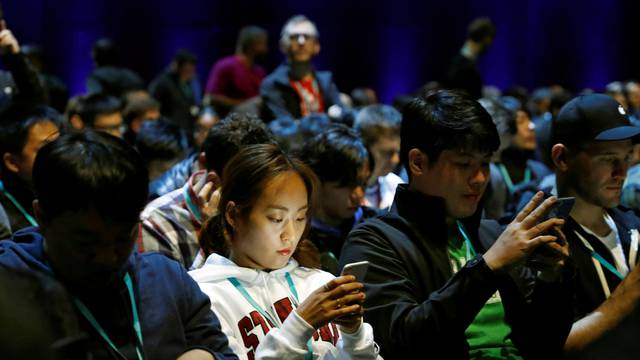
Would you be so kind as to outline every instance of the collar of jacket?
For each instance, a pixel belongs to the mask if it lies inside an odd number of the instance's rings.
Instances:
[[[290,87],[289,68],[288,64],[282,64],[276,68],[273,73],[275,82],[283,86]],[[327,71],[317,71],[313,70],[313,75],[317,82],[319,87],[324,95],[326,90],[330,85],[332,81],[332,77],[331,72]]]
[[[413,223],[423,232],[430,235],[428,239],[435,242],[447,241],[446,210],[443,198],[424,194],[418,191],[410,189],[408,184],[399,184],[397,188],[391,212],[395,213]],[[478,243],[478,231],[480,224],[482,212],[481,200],[475,213],[471,216],[466,218],[458,219],[463,225],[474,243],[474,245]]]

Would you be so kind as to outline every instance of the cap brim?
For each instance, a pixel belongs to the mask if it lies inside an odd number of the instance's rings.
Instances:
[[[609,129],[602,132],[597,135],[594,140],[604,141],[608,141],[623,140],[635,137],[640,135],[640,127],[632,126],[622,126],[610,129]]]

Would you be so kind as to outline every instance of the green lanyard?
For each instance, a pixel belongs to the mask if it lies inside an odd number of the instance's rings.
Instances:
[[[141,347],[143,344],[143,338],[135,300],[131,278],[128,271],[124,278],[125,283],[127,287],[131,303],[131,307],[133,318],[133,326],[137,336],[138,341],[136,344],[136,351],[139,360],[145,359],[142,355]],[[80,300],[74,299],[75,304],[83,315],[95,329],[107,343],[121,358],[126,360],[127,358],[121,353],[89,310]]]
[[[0,183],[0,192],[8,198],[19,211],[33,227],[38,227],[38,223],[37,222],[21,205],[17,200],[17,199],[10,194],[5,188],[1,180]]]
[[[467,253],[467,261],[476,256],[477,254],[473,247],[473,246],[468,235],[465,230],[464,226],[460,221],[456,221],[458,228],[462,235],[465,240],[466,245],[467,245],[466,249]]]
[[[227,278],[246,300],[265,318],[274,326],[278,323],[256,302],[246,290],[242,284],[234,277]],[[289,272],[285,273],[285,277],[290,289],[290,291],[294,297],[294,304],[296,307],[299,305],[299,301],[298,294],[290,274]],[[307,342],[307,353],[304,360],[313,360],[313,351],[311,343],[311,338]]]
[[[515,186],[512,181],[504,164],[498,164],[498,167],[501,173],[510,194],[513,194]],[[524,177],[523,181],[520,183],[526,183],[530,181],[531,179],[531,170],[528,168],[525,169]]]

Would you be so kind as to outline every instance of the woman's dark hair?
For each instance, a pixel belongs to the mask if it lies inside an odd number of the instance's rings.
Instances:
[[[313,210],[314,199],[318,180],[312,170],[301,161],[284,153],[277,145],[271,144],[249,145],[238,152],[226,165],[223,172],[220,200],[218,206],[218,214],[212,217],[205,222],[199,236],[200,245],[206,256],[215,253],[225,256],[229,255],[228,242],[233,230],[224,217],[228,202],[233,201],[243,217],[247,217],[258,200],[269,182],[279,175],[292,171],[298,174],[302,179],[307,190],[309,212]],[[319,267],[319,259],[316,248],[306,237],[308,230],[308,222],[304,232],[293,257],[303,266],[310,267]]]

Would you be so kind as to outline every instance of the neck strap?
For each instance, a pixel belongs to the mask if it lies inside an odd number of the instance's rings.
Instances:
[[[515,189],[515,185],[512,180],[504,164],[500,163],[501,164],[497,164],[505,183],[510,194],[514,194],[513,193]],[[529,168],[525,168],[524,177],[523,181],[520,183],[526,183],[530,181],[531,179],[531,171]]]
[[[137,355],[139,360],[143,360],[142,352],[143,340],[141,328],[131,278],[129,273],[127,272],[124,278],[124,281],[128,290],[131,304],[131,308],[133,319],[133,326],[138,340],[135,345]],[[123,359],[127,359],[119,350],[112,341],[108,335],[89,310],[79,299],[74,298],[74,303],[78,308],[81,313],[94,328],[110,347],[114,350],[117,355]]]
[[[464,239],[467,246],[466,245],[467,255],[467,260],[471,259],[471,258],[476,256],[477,254],[472,244],[463,224],[458,220],[456,222],[458,228]]]
[[[1,180],[0,183],[0,191],[3,195],[9,199],[18,210],[26,219],[31,225],[31,226],[38,227],[38,224],[34,217],[29,214],[13,195],[8,192],[4,186],[4,185]]]
[[[251,296],[237,278],[233,277],[228,278],[228,279],[246,300],[266,319],[271,323],[272,327],[277,326],[277,321],[268,314],[266,310],[261,307]],[[289,272],[285,273],[285,277],[289,287],[289,289],[294,298],[294,304],[297,308],[299,305],[299,300],[298,293],[292,278]],[[313,360],[313,351],[310,338],[307,342],[307,353],[305,356],[305,360]]]

